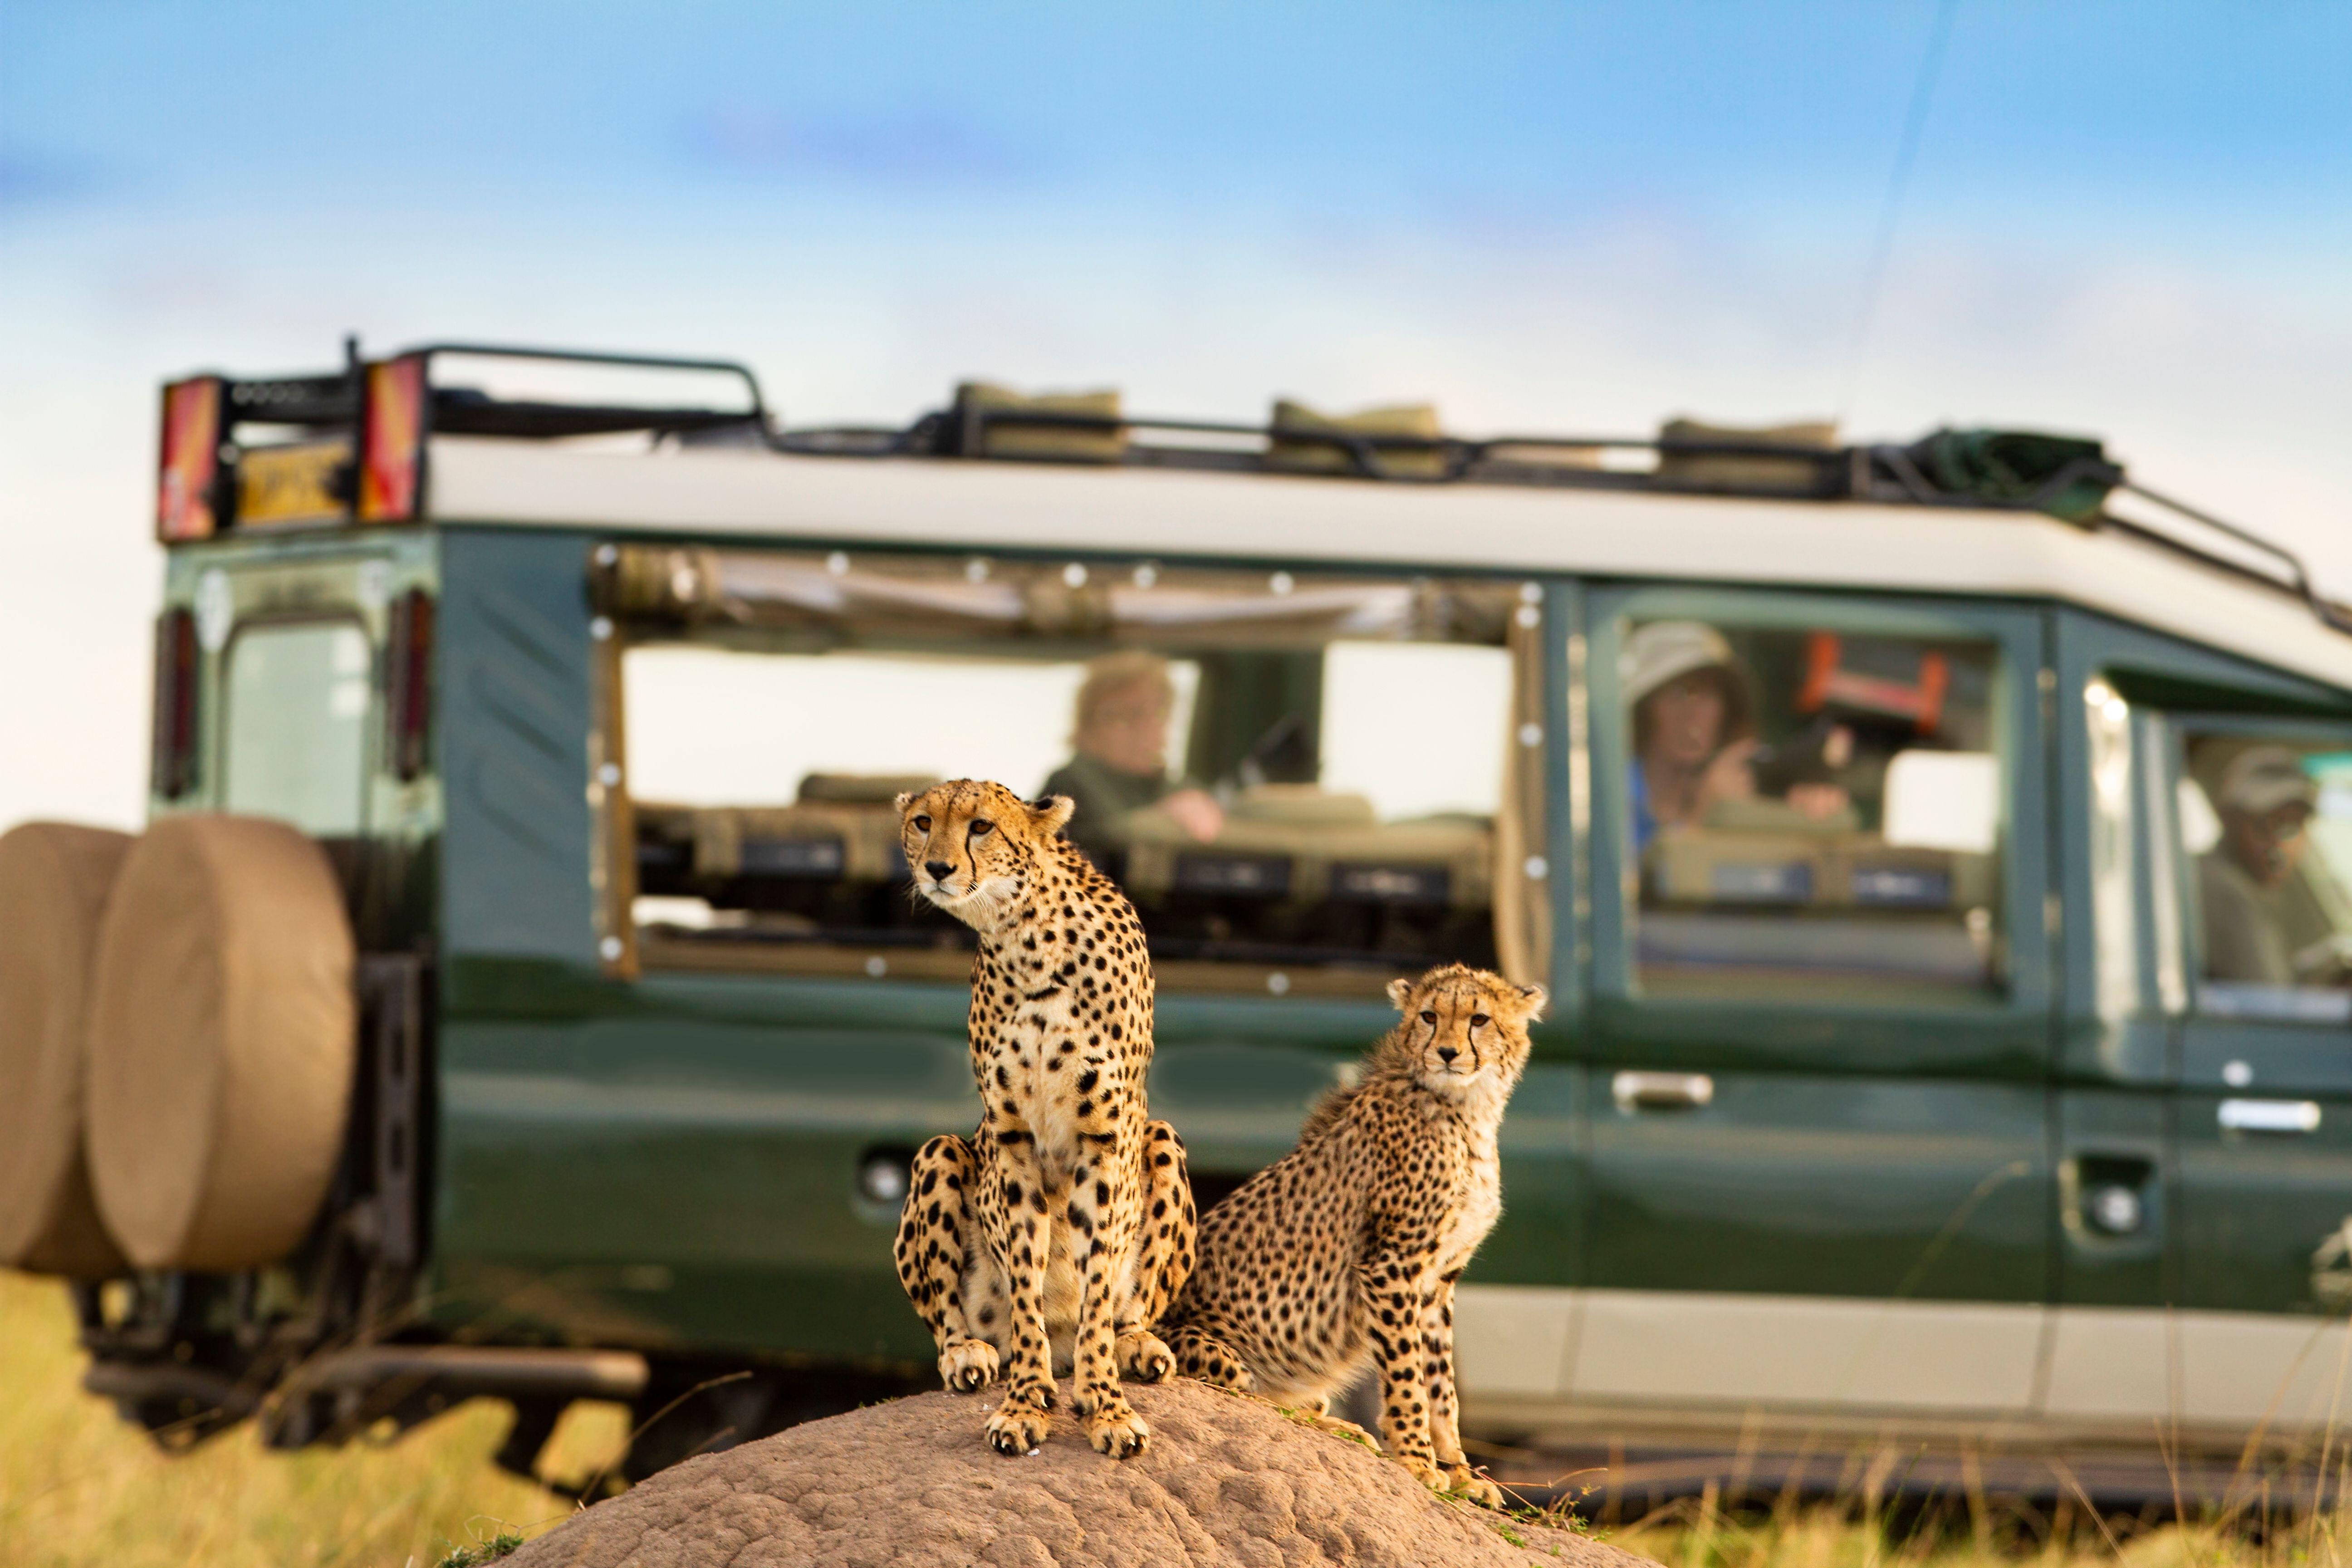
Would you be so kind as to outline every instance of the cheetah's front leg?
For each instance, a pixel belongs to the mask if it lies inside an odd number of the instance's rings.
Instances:
[[[1375,1350],[1381,1382],[1380,1435],[1387,1453],[1434,1490],[1445,1491],[1450,1479],[1437,1466],[1431,1438],[1422,1317],[1426,1292],[1422,1281],[1423,1258],[1381,1247],[1359,1259],[1355,1268],[1372,1318],[1368,1331]]]
[[[1120,1459],[1142,1452],[1149,1444],[1149,1427],[1126,1401],[1119,1386],[1116,1351],[1119,1295],[1142,1205],[1134,1183],[1139,1138],[1130,1132],[1104,1152],[1109,1158],[1080,1162],[1074,1173],[1068,1211],[1072,1245],[1081,1258],[1083,1287],[1076,1328],[1074,1409],[1085,1423],[1091,1444],[1099,1452]]]
[[[1499,1508],[1505,1500],[1499,1488],[1471,1467],[1461,1447],[1458,1421],[1458,1399],[1453,1363],[1454,1287],[1459,1269],[1438,1279],[1427,1295],[1421,1319],[1429,1400],[1431,1434],[1435,1464],[1446,1474],[1447,1489],[1484,1507]]]
[[[973,1250],[974,1221],[971,1204],[977,1179],[977,1160],[971,1146],[960,1137],[943,1134],[928,1142],[913,1159],[894,1251],[899,1281],[939,1346],[939,1369],[944,1385],[952,1392],[973,1392],[996,1376],[998,1358],[995,1347],[971,1334],[962,1299],[962,1281]]]
[[[1118,1315],[1116,1357],[1122,1376],[1141,1383],[1159,1383],[1174,1369],[1175,1360],[1169,1346],[1153,1331],[1176,1300],[1192,1271],[1196,1243],[1197,1215],[1189,1183],[1184,1147],[1171,1125],[1162,1120],[1146,1123],[1142,1154],[1143,1202],[1137,1230],[1130,1285]]]
[[[985,1426],[990,1442],[1001,1453],[1018,1456],[1039,1447],[1051,1433],[1054,1384],[1044,1307],[1052,1229],[1034,1143],[1028,1131],[1006,1129],[994,1133],[1002,1223],[992,1226],[989,1241],[1008,1289],[1011,1349],[1004,1398]]]

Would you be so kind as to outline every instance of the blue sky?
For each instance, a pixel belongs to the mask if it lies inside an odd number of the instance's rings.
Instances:
[[[540,5],[335,7],[13,0],[3,13],[5,195],[20,223],[58,208],[353,201],[359,194],[432,204],[474,195],[592,208],[644,198],[772,205],[822,190],[896,201],[997,201],[1274,220],[1318,213],[1411,226],[1470,222],[1496,208],[1571,226],[1601,205],[1741,214],[1777,228],[1874,204],[1932,17],[1933,5],[870,6]],[[2135,236],[2188,240],[2215,219],[2284,237],[2346,238],[2344,205],[2283,199],[2352,183],[2352,12],[2340,5],[2016,5],[1969,0],[1959,7],[1916,187],[1923,209],[1994,224],[2123,220]]]
[[[0,823],[36,809],[135,816],[148,615],[159,570],[142,532],[156,380],[195,364],[279,370],[327,364],[347,328],[377,343],[459,335],[747,356],[795,418],[908,417],[974,373],[1034,385],[1120,384],[1149,410],[1248,416],[1278,393],[1338,405],[1433,397],[1454,426],[1643,431],[1672,413],[1757,420],[1838,413],[1859,436],[1906,435],[1948,419],[2099,432],[2147,478],[2304,545],[2337,590],[2351,593],[2352,5],[1958,3],[1866,339],[1854,331],[1899,133],[1940,3],[1327,5],[252,5],[0,0],[0,530],[57,585],[0,626],[0,668],[49,658],[55,681],[0,686],[0,726],[71,744],[0,747]]]

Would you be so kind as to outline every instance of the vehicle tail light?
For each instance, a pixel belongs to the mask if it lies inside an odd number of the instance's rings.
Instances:
[[[157,621],[152,785],[154,795],[170,801],[191,792],[197,784],[198,711],[201,653],[195,617],[190,609],[180,607],[165,610]]]
[[[216,484],[220,472],[224,382],[217,376],[201,376],[166,384],[163,392],[156,525],[158,539],[166,542],[210,538],[219,526]]]
[[[423,589],[411,589],[393,601],[387,652],[386,750],[394,775],[406,783],[424,773],[428,758],[432,659],[436,606],[433,597]]]
[[[408,521],[417,514],[422,491],[427,405],[425,355],[413,354],[366,365],[362,411],[357,505],[358,520],[364,522]]]

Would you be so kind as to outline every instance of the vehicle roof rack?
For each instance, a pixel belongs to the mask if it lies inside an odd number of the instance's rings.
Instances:
[[[1474,438],[1327,419],[1282,405],[1269,423],[1156,417],[1085,408],[1086,398],[1024,399],[968,383],[950,405],[901,426],[840,425],[786,429],[772,416],[754,372],[740,361],[563,350],[446,340],[415,346],[394,357],[423,359],[433,433],[540,439],[642,431],[688,445],[751,445],[794,455],[838,458],[920,458],[1348,477],[1389,485],[1503,485],[2045,512],[2087,529],[2111,529],[2211,568],[2290,594],[2328,627],[2352,634],[2352,613],[2319,594],[2303,560],[2287,547],[2133,481],[2095,439],[2018,431],[1940,429],[1912,444],[1840,444],[1778,432],[1726,432],[1677,420],[1654,437],[1512,433]],[[430,362],[442,355],[724,374],[742,383],[745,405],[730,408],[585,403],[494,396],[477,387],[433,385]],[[364,369],[355,338],[345,339],[346,367],[338,374],[223,379],[224,439],[239,425],[348,427],[359,417]],[[2165,521],[2120,517],[2107,502],[2120,494],[2149,502]],[[1110,438],[1058,442],[991,439],[1024,430]],[[1336,460],[1301,462],[1319,448]]]
[[[1663,434],[1655,437],[1510,434],[1475,438],[1297,428],[1258,424],[982,405],[961,399],[906,426],[833,426],[780,431],[769,443],[782,452],[835,457],[984,457],[1002,461],[1073,461],[992,456],[989,431],[1006,426],[1163,434],[1173,440],[1128,439],[1113,465],[1297,474],[1266,461],[1274,445],[1323,444],[1344,457],[1348,476],[1391,484],[1497,484],[2044,512],[2091,530],[2112,529],[2215,570],[2287,592],[2330,628],[2352,635],[2352,613],[2319,593],[2302,558],[2284,545],[2138,484],[2092,439],[2019,432],[1940,429],[1916,443],[1818,446],[1791,441]],[[2168,527],[2117,516],[2105,502],[2115,494],[2133,495],[2258,559],[2218,551]],[[1776,469],[1809,468],[1802,481],[1747,484],[1704,478],[1711,465],[1692,459],[1769,459]],[[1397,465],[1391,455],[1437,453],[1440,464]]]

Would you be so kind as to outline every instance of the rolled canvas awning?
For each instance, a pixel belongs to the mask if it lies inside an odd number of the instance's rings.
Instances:
[[[599,606],[616,616],[657,622],[730,622],[749,626],[820,627],[906,635],[1092,637],[1169,647],[1327,641],[1332,637],[1504,643],[1516,591],[1505,585],[1422,578],[1406,581],[1151,568],[1093,569],[1079,563],[971,562],[901,556],[888,558],[632,545],[599,558]]]

